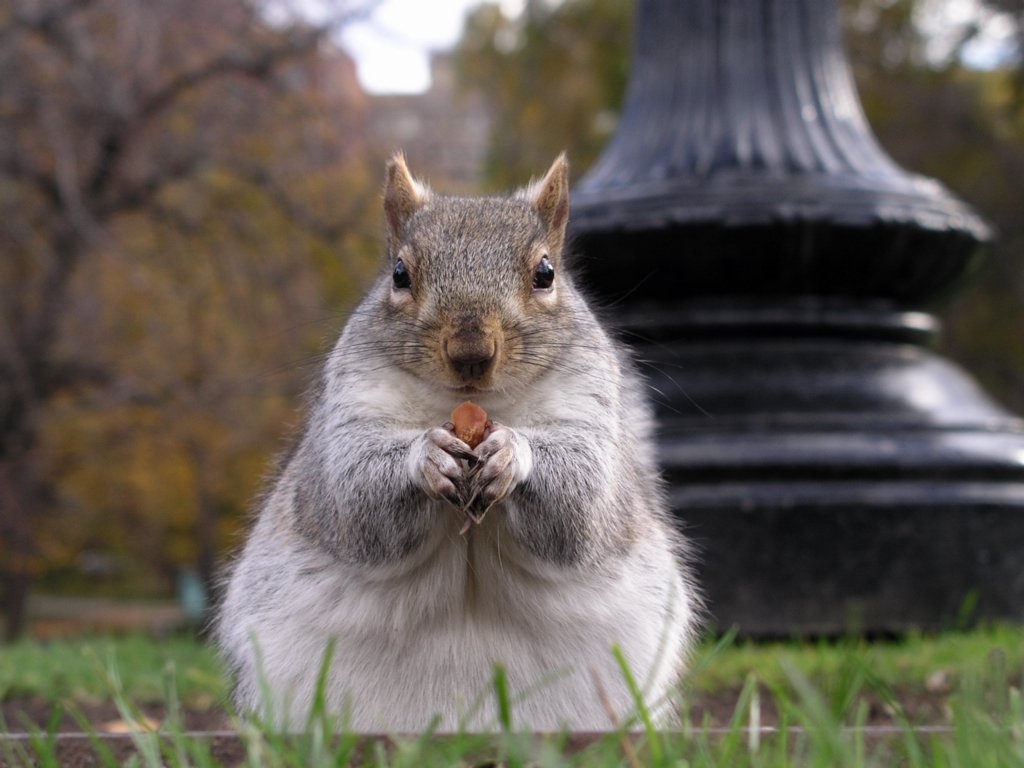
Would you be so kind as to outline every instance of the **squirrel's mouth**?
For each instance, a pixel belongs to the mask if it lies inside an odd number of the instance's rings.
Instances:
[[[450,387],[456,392],[463,395],[477,395],[487,391],[487,389],[473,386],[465,385],[467,386],[454,387]]]

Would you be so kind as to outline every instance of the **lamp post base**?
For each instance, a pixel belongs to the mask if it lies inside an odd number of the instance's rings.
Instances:
[[[744,637],[888,635],[909,631],[958,628],[980,620],[1022,620],[1024,607],[1024,482],[997,486],[936,484],[928,488],[871,482],[856,489],[785,486],[744,488],[746,497],[758,499],[742,509],[719,498],[700,498],[700,490],[672,496],[685,521],[685,529],[699,550],[699,573],[710,604],[711,624],[720,630],[735,628]]]
[[[661,406],[660,458],[671,487],[672,505],[696,551],[697,567],[715,624],[752,636],[835,635],[851,632],[886,633],[956,626],[966,618],[1024,619],[1024,423],[991,402],[963,370],[924,346],[934,323],[927,314],[797,306],[743,312],[734,305],[723,311],[705,308],[657,315],[660,329],[671,324],[674,341],[650,341],[639,355],[652,363],[647,373]]]

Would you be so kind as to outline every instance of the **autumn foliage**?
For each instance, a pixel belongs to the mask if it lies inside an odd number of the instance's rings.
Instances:
[[[61,0],[26,2],[0,8],[0,279],[0,586],[8,636],[21,630],[26,589],[35,581],[85,572],[91,580],[114,574],[122,589],[139,593],[168,592],[181,565],[197,565],[207,582],[281,438],[282,425],[289,423],[321,338],[333,324],[329,308],[345,304],[373,268],[378,165],[365,146],[365,100],[355,83],[351,62],[328,42],[334,28],[362,9],[349,2],[327,24],[269,23],[245,0]]]

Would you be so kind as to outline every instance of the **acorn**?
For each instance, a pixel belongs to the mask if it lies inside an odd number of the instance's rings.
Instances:
[[[451,414],[451,420],[454,426],[454,435],[467,444],[471,449],[475,449],[484,439],[488,423],[488,415],[484,410],[471,401],[466,401],[457,407]]]

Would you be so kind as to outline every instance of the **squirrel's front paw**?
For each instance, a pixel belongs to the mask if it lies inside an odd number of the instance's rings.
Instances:
[[[481,518],[491,506],[505,498],[516,486],[527,478],[532,470],[532,451],[526,438],[512,429],[493,422],[489,435],[474,451],[477,463],[470,472],[468,512],[476,519]]]
[[[437,427],[427,431],[412,444],[408,459],[408,469],[411,480],[433,499],[445,499],[457,507],[465,507],[468,502],[467,483],[464,470],[458,459],[465,459],[475,464],[477,458],[466,444],[445,428]]]

